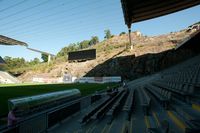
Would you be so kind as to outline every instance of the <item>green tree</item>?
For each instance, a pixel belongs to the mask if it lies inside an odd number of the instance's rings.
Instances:
[[[92,36],[90,41],[89,44],[91,46],[96,44],[99,43],[99,38],[96,36]]]
[[[17,68],[26,66],[27,64],[27,63],[24,58],[12,58],[8,56],[5,56],[4,59],[6,63],[6,68],[9,69]]]
[[[68,51],[68,47],[65,47],[63,48],[58,52],[57,57],[59,57],[66,56]]]
[[[105,38],[106,39],[110,39],[112,37],[111,33],[109,29],[108,29],[104,31],[105,35],[104,39]]]
[[[48,62],[48,55],[44,54],[41,54],[41,58],[43,61],[44,62]]]
[[[89,40],[85,40],[81,42],[80,41],[79,48],[82,49],[89,47],[90,40],[89,42]]]
[[[68,48],[68,52],[70,52],[78,50],[78,44],[80,43],[75,44],[77,43],[73,43],[69,45]]]
[[[70,44],[67,46],[63,48],[58,52],[57,57],[62,57],[67,55],[69,51],[70,52],[75,51],[80,49],[80,43],[73,43],[71,44]]]
[[[7,56],[6,57],[5,55],[4,60],[7,64],[10,64],[11,61],[11,57]]]
[[[31,65],[39,64],[40,62],[41,61],[37,58],[34,58],[33,61],[30,62]]]
[[[122,35],[126,34],[126,32],[121,32],[119,35],[121,36]]]

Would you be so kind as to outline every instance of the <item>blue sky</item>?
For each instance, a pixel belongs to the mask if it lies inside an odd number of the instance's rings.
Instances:
[[[102,40],[104,36],[104,29],[110,29],[113,34],[118,34],[123,31],[127,31],[127,27],[124,23],[120,0],[14,0],[0,0],[0,34],[17,39],[28,43],[30,47],[38,49],[55,54],[63,47],[71,43],[79,42],[83,40],[89,39],[93,36],[96,35]],[[194,23],[200,21],[200,6],[196,6],[191,8],[175,13],[157,18],[133,24],[132,31],[137,30],[141,31],[143,34],[152,36],[162,34],[168,33],[172,31],[178,31],[185,28]],[[29,51],[23,47],[17,46],[6,46],[0,45],[0,56],[23,57],[27,60],[30,60],[36,57],[40,58],[40,54]]]

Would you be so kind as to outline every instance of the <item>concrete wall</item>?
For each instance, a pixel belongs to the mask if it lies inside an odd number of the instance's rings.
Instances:
[[[31,80],[34,82],[41,83],[76,83],[74,82],[82,83],[102,83],[117,82],[121,82],[121,78],[120,76],[106,77],[82,77],[78,79],[76,78],[78,77],[68,77],[64,76],[64,77],[55,78],[43,77],[35,77]]]
[[[111,77],[82,77],[77,80],[77,82],[82,83],[102,83],[117,82],[121,82],[121,77],[119,76],[115,76]]]

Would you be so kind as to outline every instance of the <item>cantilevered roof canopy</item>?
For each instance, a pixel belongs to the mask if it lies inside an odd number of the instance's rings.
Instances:
[[[28,46],[28,44],[27,43],[16,40],[2,35],[0,35],[0,45],[17,45],[24,46]]]
[[[121,0],[125,21],[126,25],[130,28],[130,27],[132,23],[141,21],[157,17],[175,12],[181,10],[194,6],[200,4],[200,0]]]
[[[56,56],[50,53],[39,50],[31,48],[26,47],[28,48],[27,49],[32,51],[37,52],[42,54],[49,55],[53,57],[54,57]]]

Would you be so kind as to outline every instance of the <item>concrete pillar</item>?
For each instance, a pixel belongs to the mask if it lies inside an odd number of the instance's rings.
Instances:
[[[51,55],[48,55],[48,66],[50,63],[51,59]]]
[[[131,48],[132,51],[133,47],[133,46],[131,38],[131,28],[129,28],[129,41]]]

